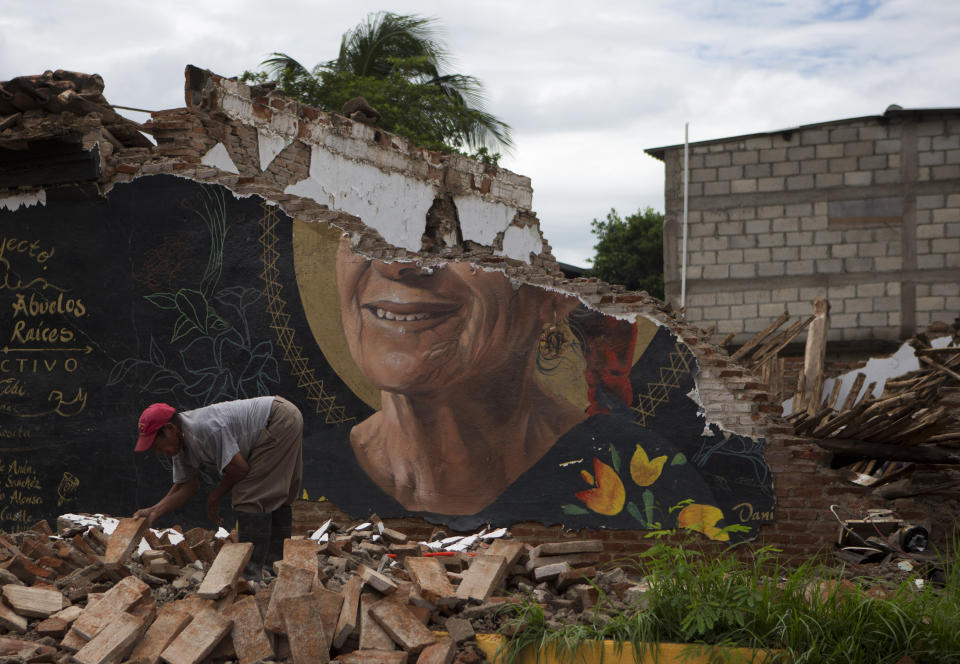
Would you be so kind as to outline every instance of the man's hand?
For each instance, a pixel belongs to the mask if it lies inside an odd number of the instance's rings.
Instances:
[[[219,514],[219,500],[212,495],[207,499],[206,512],[208,520],[218,526],[222,524],[222,519]]]
[[[148,508],[143,508],[136,511],[133,515],[134,518],[146,518],[147,528],[152,527],[153,522],[157,516],[154,507],[150,507]]]

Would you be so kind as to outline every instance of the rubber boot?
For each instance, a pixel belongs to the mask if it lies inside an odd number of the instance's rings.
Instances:
[[[275,561],[283,559],[283,548],[284,540],[291,537],[292,525],[292,510],[291,506],[287,505],[279,508],[271,513],[271,526],[269,546],[267,551],[266,564],[271,566]]]
[[[238,527],[238,537],[241,542],[251,542],[254,546],[252,555],[243,572],[245,578],[249,580],[260,580],[265,563],[271,535],[271,513],[263,513],[241,512],[236,512]]]

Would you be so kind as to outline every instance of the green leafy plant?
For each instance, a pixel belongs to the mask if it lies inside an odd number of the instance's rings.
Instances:
[[[791,569],[783,566],[775,549],[764,547],[750,552],[742,547],[706,554],[693,548],[658,543],[642,555],[615,563],[644,580],[649,588],[638,602],[626,609],[618,608],[602,591],[595,607],[582,615],[576,625],[551,626],[541,607],[528,598],[505,609],[511,613],[503,631],[511,635],[501,654],[505,662],[514,662],[525,648],[554,653],[561,661],[575,661],[577,650],[586,643],[606,639],[633,645],[635,658],[641,652],[656,653],[656,644],[666,642],[691,644],[690,654],[709,654],[711,661],[723,662],[730,652],[703,646],[739,646],[769,651],[767,662],[790,662],[794,664],[893,664],[907,654],[918,664],[960,664],[960,570],[950,564],[943,589],[913,579],[878,593],[844,580],[842,570],[831,569],[815,558]]]

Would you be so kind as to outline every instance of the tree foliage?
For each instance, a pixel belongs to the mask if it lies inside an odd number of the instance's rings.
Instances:
[[[274,79],[285,94],[322,110],[339,112],[345,102],[357,96],[363,96],[381,115],[378,126],[408,138],[419,146],[448,152],[471,148],[478,151],[478,156],[490,161],[489,149],[509,149],[512,145],[509,126],[483,109],[484,96],[481,81],[471,76],[446,72],[449,56],[438,36],[434,19],[378,11],[370,15],[357,26],[343,35],[337,58],[317,65],[311,71],[287,54],[278,52],[262,62],[263,72],[244,72],[241,81],[259,83]]]
[[[663,266],[663,231],[664,215],[649,207],[623,218],[612,208],[604,220],[593,219],[590,230],[599,239],[594,246],[593,275],[607,282],[621,284],[632,290],[645,290],[651,295],[662,299],[664,295]]]

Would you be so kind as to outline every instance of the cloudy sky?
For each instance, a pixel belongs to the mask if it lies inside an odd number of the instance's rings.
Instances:
[[[335,57],[341,34],[372,12],[383,10],[437,17],[458,72],[474,75],[486,83],[488,109],[512,126],[516,147],[501,164],[533,179],[535,209],[558,259],[583,266],[593,254],[590,221],[614,207],[624,214],[649,205],[663,210],[663,166],[642,150],[682,142],[684,122],[690,122],[691,141],[773,130],[847,117],[881,114],[893,102],[906,108],[960,107],[960,2],[953,0],[692,0],[681,2],[574,0],[397,1],[390,5],[364,0],[229,0],[1,0],[0,5],[0,80],[60,68],[102,74],[107,99],[115,104],[154,110],[183,106],[183,67],[189,63],[228,76],[253,68],[272,51],[284,51],[309,66]]]

